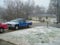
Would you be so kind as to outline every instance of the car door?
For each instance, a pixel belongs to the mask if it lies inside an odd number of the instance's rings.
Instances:
[[[27,26],[27,25],[26,21],[23,21],[23,20],[19,22],[19,26],[23,26],[23,27]]]

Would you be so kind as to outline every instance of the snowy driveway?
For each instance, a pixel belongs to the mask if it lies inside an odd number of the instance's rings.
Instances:
[[[8,33],[2,34],[0,34],[0,39],[4,39],[3,40],[11,42],[17,45],[60,45],[60,28],[50,27],[47,28],[46,26],[39,26],[41,27],[36,27],[28,29],[20,30]]]

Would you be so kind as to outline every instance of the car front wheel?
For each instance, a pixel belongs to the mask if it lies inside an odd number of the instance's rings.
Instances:
[[[19,28],[19,26],[15,26],[15,29],[18,30]]]
[[[27,28],[30,28],[30,25],[28,25]]]

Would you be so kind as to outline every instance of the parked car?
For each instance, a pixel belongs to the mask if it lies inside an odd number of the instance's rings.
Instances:
[[[18,29],[22,27],[30,27],[31,24],[32,26],[32,22],[27,22],[25,19],[21,18],[17,18],[19,19],[12,20],[8,22],[5,23],[8,24],[9,29]]]
[[[4,23],[0,23],[0,32],[4,32],[8,29],[8,25]]]

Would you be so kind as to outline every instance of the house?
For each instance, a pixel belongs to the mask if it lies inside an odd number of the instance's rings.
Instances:
[[[38,14],[36,15],[29,15],[29,19],[36,21],[42,21],[46,22],[48,19],[49,22],[56,21],[56,15],[52,14]]]

